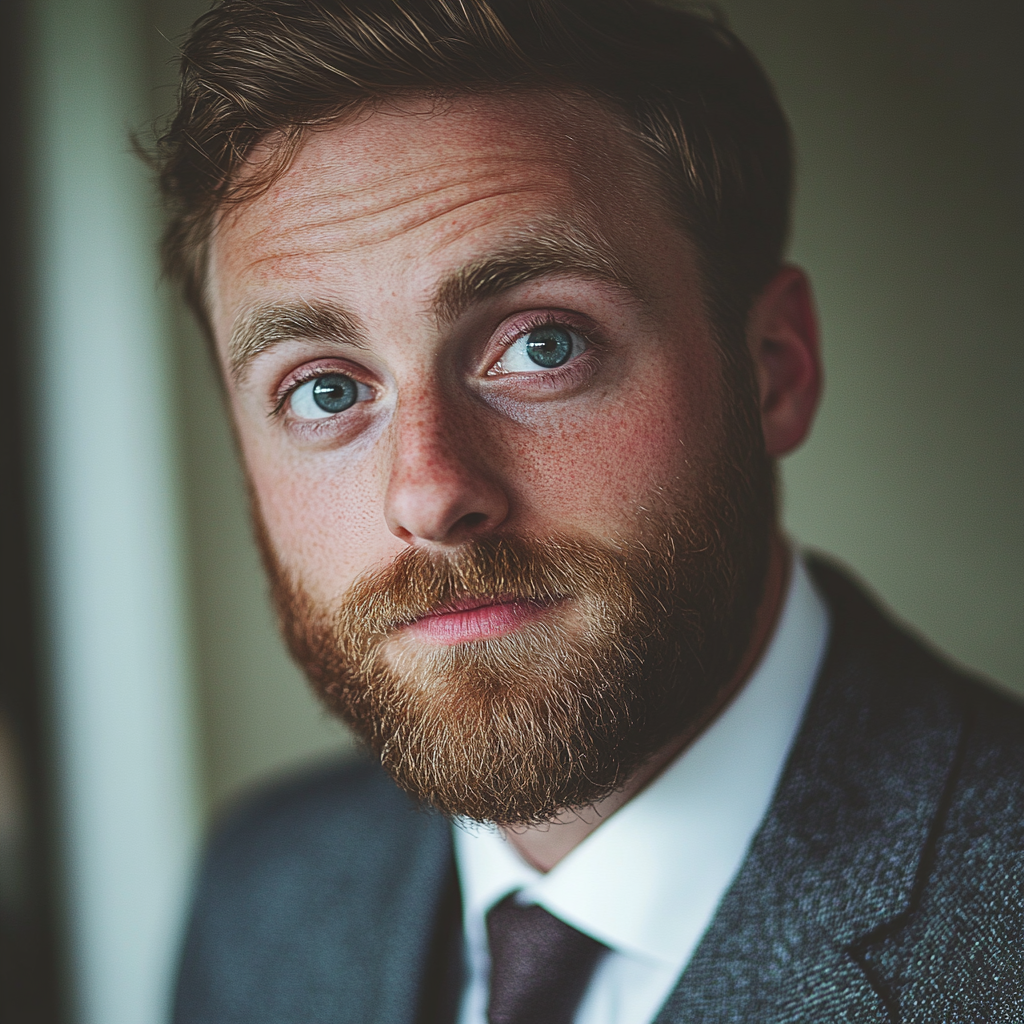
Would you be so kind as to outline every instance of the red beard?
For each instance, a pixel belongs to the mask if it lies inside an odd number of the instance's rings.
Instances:
[[[505,825],[532,824],[552,819],[562,809],[587,806],[620,786],[649,756],[703,718],[735,673],[748,644],[764,584],[774,510],[772,467],[764,454],[759,424],[746,403],[746,414],[735,414],[720,448],[696,481],[643,524],[643,536],[612,548],[588,538],[493,536],[440,555],[412,546],[388,566],[358,578],[339,607],[319,607],[279,563],[257,517],[257,528],[285,635],[292,652],[330,710],[348,722],[405,791],[442,812]],[[513,597],[549,608],[507,635],[450,645],[419,643],[402,633],[401,626],[464,598]]]

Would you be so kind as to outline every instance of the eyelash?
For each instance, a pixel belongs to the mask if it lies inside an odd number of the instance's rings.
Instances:
[[[593,325],[570,313],[560,310],[531,314],[511,325],[498,341],[500,348],[500,355],[490,363],[486,376],[499,379],[505,375],[492,373],[494,366],[501,361],[502,355],[514,344],[528,334],[546,327],[556,326],[566,328],[581,337],[587,344],[587,349],[576,358],[561,367],[549,370],[539,370],[528,375],[532,382],[542,382],[562,380],[573,372],[573,368],[585,360],[588,352],[601,347],[600,337],[595,337]],[[526,377],[525,373],[507,376]]]
[[[347,367],[339,369],[336,363],[327,363],[321,361],[301,368],[294,375],[290,374],[285,378],[286,382],[279,386],[273,400],[274,404],[269,415],[273,418],[278,417],[282,414],[295,391],[308,382],[331,373],[339,373],[350,377],[358,383],[375,392],[377,389]],[[329,421],[333,417],[326,417],[325,421]]]
[[[491,363],[486,375],[492,379],[522,377],[527,375],[492,373],[493,367],[501,361],[502,356],[510,347],[529,333],[550,326],[565,327],[581,337],[589,347],[579,356],[563,366],[549,370],[538,370],[528,375],[532,384],[564,383],[566,379],[587,370],[586,357],[588,352],[601,347],[600,340],[594,337],[592,326],[578,317],[564,311],[531,314],[511,325],[497,341],[501,352]],[[321,362],[302,368],[294,375],[289,375],[278,389],[269,415],[274,419],[282,414],[295,391],[304,384],[330,372],[345,373],[372,390],[376,389],[346,369],[340,371],[335,363],[325,364]],[[322,424],[331,421],[329,417],[317,422]]]

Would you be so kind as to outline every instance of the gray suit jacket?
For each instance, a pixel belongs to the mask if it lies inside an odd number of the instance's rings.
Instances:
[[[819,562],[813,572],[833,611],[833,636],[820,679],[767,816],[701,944],[657,1020],[659,1024],[777,1024],[801,1022],[1024,1023],[1024,710],[950,667],[895,625],[845,576]],[[443,1003],[458,987],[458,910],[449,825],[438,816],[415,808],[375,766],[360,762],[294,781],[253,799],[220,827],[206,858],[183,956],[175,1012],[176,1024],[440,1024],[452,1009]]]

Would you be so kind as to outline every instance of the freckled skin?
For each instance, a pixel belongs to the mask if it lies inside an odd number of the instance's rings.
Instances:
[[[209,310],[247,470],[277,557],[319,606],[336,601],[362,572],[389,562],[410,545],[441,550],[493,532],[529,535],[571,534],[612,543],[644,538],[645,514],[661,493],[685,496],[715,436],[725,396],[692,248],[663,201],[649,169],[613,116],[591,100],[552,94],[457,99],[441,109],[416,99],[313,133],[289,170],[264,196],[224,213],[212,240],[208,284]],[[822,384],[816,324],[808,281],[798,269],[785,266],[756,298],[748,318],[747,342],[759,383],[762,429],[769,458],[795,449],[809,430]],[[437,282],[535,225],[593,226],[613,246],[631,281],[641,283],[645,302],[617,286],[567,272],[534,280],[471,306],[452,324],[440,327],[430,311]],[[366,348],[329,341],[288,341],[259,355],[239,386],[227,374],[227,346],[238,317],[259,303],[303,301],[340,304],[364,325]],[[583,333],[592,341],[582,372],[543,388],[527,374],[499,374],[502,334],[539,311],[569,311],[589,325]],[[706,725],[707,718],[671,743],[590,814],[573,812],[550,827],[507,831],[508,839],[527,861],[545,872],[661,770]],[[287,412],[271,414],[289,380],[313,369],[355,376],[373,396],[313,432]],[[765,590],[747,653],[721,698],[723,702],[743,683],[770,634],[785,590],[785,545],[776,529]]]
[[[290,169],[267,194],[225,215],[211,249],[210,291],[213,326],[222,357],[237,316],[259,302],[331,299],[355,314],[366,326],[368,349],[305,341],[288,342],[258,357],[242,386],[230,386],[230,398],[246,463],[271,538],[283,563],[298,573],[313,598],[336,599],[362,571],[393,559],[407,544],[446,547],[493,530],[525,534],[576,533],[615,543],[643,531],[643,513],[660,487],[687,482],[687,461],[707,443],[720,401],[717,359],[701,304],[694,255],[651,184],[651,176],[610,115],[588,100],[535,96],[458,100],[441,113],[408,100],[403,111],[381,111],[313,134]],[[436,285],[444,275],[493,251],[510,232],[532,224],[573,223],[594,223],[645,288],[646,309],[619,286],[565,273],[534,281],[473,306],[452,325],[439,328],[429,310]],[[519,315],[552,308],[575,311],[594,324],[602,340],[594,371],[583,387],[545,391],[486,375],[499,355],[492,338],[498,325]],[[357,367],[374,390],[374,400],[355,407],[347,434],[312,440],[282,416],[269,416],[279,384],[290,372],[315,360],[341,361],[324,372]]]

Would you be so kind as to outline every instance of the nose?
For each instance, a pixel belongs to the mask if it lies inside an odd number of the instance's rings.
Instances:
[[[486,435],[454,402],[445,401],[439,386],[430,393],[399,399],[391,426],[391,457],[385,493],[385,517],[392,534],[410,544],[456,545],[495,530],[509,515],[508,493],[495,472],[494,452]]]

